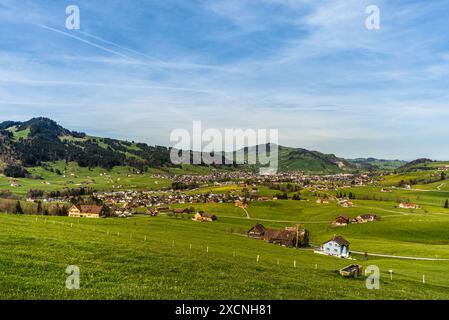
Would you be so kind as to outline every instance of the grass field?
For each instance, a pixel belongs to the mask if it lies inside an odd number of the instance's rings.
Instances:
[[[75,188],[84,186],[93,188],[98,191],[107,190],[140,190],[144,189],[149,190],[156,190],[171,186],[172,180],[164,178],[155,178],[154,174],[162,173],[162,171],[153,169],[144,174],[137,174],[127,167],[116,167],[112,170],[108,170],[97,168],[92,169],[79,167],[76,163],[68,163],[59,162],[50,164],[48,169],[60,170],[61,176],[42,167],[26,168],[34,178],[15,179],[19,182],[19,187],[11,187],[11,179],[0,174],[0,190],[9,190],[15,194],[23,196],[31,189],[38,189],[48,191],[62,190],[64,188]]]
[[[367,290],[363,279],[353,280],[341,278],[335,271],[351,262],[346,260],[318,255],[309,250],[284,248],[246,237],[246,231],[258,221],[269,227],[281,227],[300,222],[311,231],[313,243],[320,243],[336,233],[344,235],[351,243],[351,250],[430,257],[449,257],[447,249],[449,242],[447,231],[449,216],[393,213],[377,209],[376,214],[382,215],[382,221],[336,229],[328,223],[336,214],[345,213],[353,216],[367,210],[361,207],[343,209],[335,205],[323,206],[310,202],[278,201],[253,203],[249,208],[251,219],[246,219],[242,210],[228,204],[204,204],[196,207],[218,214],[219,220],[215,223],[197,223],[185,218],[155,217],[140,216],[127,219],[104,219],[94,220],[59,217],[0,215],[0,241],[1,245],[0,262],[3,271],[0,276],[0,298],[13,299],[200,299],[449,299],[449,261],[422,261],[376,258],[363,261],[359,256],[357,262],[365,266],[378,265],[381,271],[381,290]],[[69,265],[78,265],[81,271],[81,290],[66,290],[65,285],[65,268]],[[389,269],[395,270],[393,280],[389,279]],[[427,283],[422,283],[423,273]],[[261,261],[256,262],[258,254]]]
[[[194,204],[194,208],[218,215],[218,221],[213,223],[199,223],[192,221],[186,216],[179,218],[163,215],[156,217],[138,215],[128,219],[88,219],[0,214],[0,267],[0,298],[7,299],[449,299],[449,261],[423,261],[397,258],[401,256],[431,259],[449,259],[449,210],[442,207],[449,196],[449,191],[443,187],[445,181],[414,187],[410,190],[394,188],[389,192],[380,192],[385,185],[395,184],[400,175],[394,175],[385,180],[382,185],[346,188],[339,191],[355,193],[354,207],[342,208],[334,201],[329,204],[317,204],[313,194],[305,190],[301,192],[302,201],[282,200],[250,203],[248,209],[249,219],[244,211],[231,204],[218,203]],[[110,171],[82,168],[72,164],[55,163],[51,168],[61,170],[62,176],[39,167],[31,169],[33,175],[43,179],[19,179],[21,186],[14,191],[24,195],[29,188],[52,190],[81,185],[85,182],[99,190],[108,190],[117,185],[124,189],[161,189],[170,185],[170,180],[156,177],[161,171],[151,170],[144,175],[135,174],[127,168],[116,168]],[[342,278],[336,271],[354,261],[313,254],[313,248],[337,234],[343,236],[351,243],[350,250],[393,256],[389,258],[369,256],[367,262],[362,256],[352,255],[362,266],[377,265],[381,272],[381,286],[379,290],[367,290],[364,276],[356,280]],[[286,248],[248,238],[245,233],[258,222],[267,227],[282,228],[299,224],[309,230],[312,247],[307,249]],[[365,224],[352,224],[346,227],[333,227],[331,223],[339,214],[354,217],[366,213],[375,213],[381,220]],[[79,266],[81,274],[81,290],[69,290],[65,288],[66,268],[70,265]],[[187,193],[209,192],[218,193],[243,191],[241,185],[232,184],[225,186],[213,186],[201,188]],[[409,201],[420,204],[420,209],[398,209],[398,202]],[[280,192],[259,186],[258,195],[272,196]],[[0,176],[0,189],[6,189],[7,179]],[[191,174],[206,174],[202,169]],[[190,168],[182,168],[180,172],[188,172]],[[191,207],[187,204],[172,207]],[[394,270],[391,281],[389,270]]]

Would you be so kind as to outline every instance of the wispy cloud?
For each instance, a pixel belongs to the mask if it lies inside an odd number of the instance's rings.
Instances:
[[[366,7],[372,1],[358,0],[337,1],[323,0],[224,0],[184,2],[179,0],[126,2],[111,0],[106,7],[101,1],[78,0],[81,11],[81,30],[65,30],[65,5],[38,1],[18,1],[5,0],[0,7],[0,29],[8,31],[0,34],[0,110],[3,118],[19,120],[40,115],[52,117],[73,129],[160,144],[168,144],[169,132],[178,127],[189,128],[192,120],[202,120],[209,127],[268,127],[280,129],[281,143],[336,153],[343,156],[376,156],[386,158],[411,158],[420,156],[449,157],[444,138],[449,132],[447,123],[449,96],[447,92],[449,43],[447,33],[434,31],[445,29],[449,7],[443,0],[424,4],[420,1],[375,1],[381,10],[381,31],[372,31],[365,29]],[[430,141],[409,147],[409,141]],[[432,132],[427,130],[431,122]]]

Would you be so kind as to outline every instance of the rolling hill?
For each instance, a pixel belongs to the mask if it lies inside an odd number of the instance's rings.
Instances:
[[[99,167],[110,169],[116,166],[128,166],[144,170],[148,168],[175,167],[170,160],[170,148],[161,146],[150,146],[144,143],[138,143],[107,138],[93,137],[81,132],[75,132],[64,128],[51,119],[40,117],[25,122],[7,121],[0,123],[0,166],[5,167],[7,164],[26,167],[40,166],[42,163],[58,161],[76,162],[80,167]],[[349,161],[331,154],[326,154],[316,151],[312,151],[301,148],[296,148],[279,146],[279,171],[303,171],[309,173],[337,173],[357,169],[396,168],[403,163],[398,161],[393,164],[387,160],[365,161]],[[258,166],[242,165],[237,168],[253,170]],[[223,157],[232,157],[235,152],[223,154]],[[199,157],[199,152],[191,152],[191,157]],[[258,150],[259,146],[244,149],[250,151]]]

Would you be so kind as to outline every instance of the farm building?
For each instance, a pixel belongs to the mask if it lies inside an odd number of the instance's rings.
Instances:
[[[261,224],[257,224],[253,227],[247,232],[249,237],[258,239],[262,239],[263,235],[264,235],[266,230],[264,226]]]
[[[348,200],[343,200],[339,202],[339,205],[346,208],[346,207],[350,207],[354,206],[353,202]]]
[[[177,208],[173,210],[173,213],[176,214],[185,214],[190,212],[188,208]]]
[[[316,200],[316,203],[319,204],[329,204],[329,200],[328,199],[324,199],[320,198]]]
[[[377,216],[378,215],[370,214],[363,214],[356,217],[357,218],[352,219],[351,223],[355,223],[356,224],[372,222],[378,219]]]
[[[349,247],[350,243],[345,239],[341,236],[334,236],[333,238],[327,241],[322,244],[321,249],[322,253],[343,258],[348,258],[350,253],[349,252]]]
[[[345,215],[341,215],[337,217],[336,217],[333,223],[336,226],[347,226],[349,224],[350,220],[351,219],[347,216]]]
[[[400,203],[399,206],[399,208],[408,209],[418,209],[420,208],[419,205],[418,205],[414,203]]]
[[[241,200],[236,200],[234,203],[235,207],[244,208],[248,207],[247,206],[247,204],[242,202]]]
[[[208,213],[202,212],[197,212],[194,217],[193,219],[194,221],[203,222],[212,222],[217,220],[217,217],[214,215]]]
[[[69,217],[78,217],[95,218],[99,218],[103,214],[104,208],[103,206],[89,205],[81,205],[78,207],[74,205],[69,209],[68,214]]]
[[[352,264],[352,265],[347,266],[339,270],[340,275],[341,275],[344,277],[351,277],[356,278],[360,275],[362,274],[363,267],[360,265],[356,264]]]
[[[10,185],[12,187],[20,187],[20,185],[17,180],[11,180]]]
[[[309,233],[307,229],[302,229],[296,230],[296,227],[295,230],[286,230],[266,229],[262,236],[262,240],[264,240],[270,243],[276,244],[288,247],[305,247],[309,246]]]

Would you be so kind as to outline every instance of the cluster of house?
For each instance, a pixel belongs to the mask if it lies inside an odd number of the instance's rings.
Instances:
[[[277,183],[294,183],[304,188],[308,188],[311,192],[335,190],[338,188],[348,188],[356,186],[363,186],[374,182],[374,175],[370,173],[343,174],[325,175],[310,175],[299,172],[284,172],[271,175],[261,175],[254,173],[239,171],[231,171],[229,172],[214,172],[208,175],[177,175],[170,177],[176,182],[181,182],[185,184],[192,184],[204,186],[211,185],[224,185],[234,183],[245,185],[250,181],[255,185],[263,185]]]
[[[266,241],[271,243],[288,247],[309,247],[309,234],[308,230],[304,229],[300,229],[297,227],[288,227],[284,229],[270,229],[266,228],[261,224],[257,224],[250,229],[247,233],[249,237]]]
[[[68,217],[89,218],[99,218],[105,215],[106,211],[107,211],[105,206],[91,205],[78,205],[80,206],[73,205],[68,211]],[[148,209],[148,214],[155,216],[160,213],[171,212],[177,214],[186,214],[191,213],[189,209],[185,208],[181,208],[171,209],[168,207],[157,207]],[[198,211],[191,220],[202,222],[212,222],[217,220],[217,216],[212,214],[201,211]],[[116,211],[112,214],[120,217],[127,217],[133,214],[122,212],[118,215]]]
[[[371,222],[375,221],[379,219],[376,214],[367,213],[369,214],[363,214],[351,219],[351,218],[345,215],[340,215],[333,220],[333,225],[336,226],[346,226],[351,223],[352,224],[359,224]]]
[[[111,211],[118,215],[126,213],[133,213],[137,208],[148,207],[148,208],[156,206],[156,207],[167,206],[174,204],[216,203],[235,203],[236,201],[245,202],[253,200],[251,199],[247,199],[237,194],[230,193],[226,194],[202,193],[194,194],[161,192],[147,191],[120,191],[116,192],[104,192],[96,193],[93,195],[107,206],[111,208]]]

